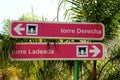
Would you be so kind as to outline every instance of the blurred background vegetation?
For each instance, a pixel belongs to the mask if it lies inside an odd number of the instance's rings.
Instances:
[[[63,40],[40,39],[28,39],[18,38],[20,39],[10,37],[9,32],[10,34],[10,25],[12,20],[8,19],[3,22],[4,23],[3,28],[4,28],[2,34],[0,34],[0,80],[73,80],[74,78],[74,61],[64,60],[50,60],[44,61],[46,60],[28,61],[14,61],[10,60],[9,56],[9,52],[14,44],[18,42],[24,42],[22,43],[29,42],[45,43],[50,44],[51,42],[56,43],[57,41],[59,45],[59,43],[63,43],[80,42],[78,43],[87,42],[100,42],[104,44],[105,52],[105,58],[101,60],[83,60],[78,62],[82,63],[80,65],[80,71],[79,80],[120,80],[120,0],[60,0],[59,2],[57,14],[57,21],[59,21],[59,14],[60,8],[65,8],[65,13],[64,14],[65,20],[63,21],[72,22],[80,22],[84,23],[88,22],[103,23],[105,27],[105,37],[102,41],[84,40],[71,40],[67,39]],[[23,13],[23,15],[19,17],[20,22],[21,21],[41,21],[45,22],[48,20],[44,17],[40,17],[34,14],[34,12],[33,7],[31,13]],[[66,5],[70,5],[70,6],[66,8]]]

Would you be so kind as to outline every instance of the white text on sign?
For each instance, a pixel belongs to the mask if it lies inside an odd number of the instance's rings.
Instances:
[[[71,34],[77,33],[78,34],[101,34],[102,33],[101,30],[97,30],[95,29],[91,30],[87,30],[83,29],[85,30],[79,28],[75,29],[71,29],[61,28],[61,33],[62,33],[66,34],[64,33],[68,34],[70,33]]]

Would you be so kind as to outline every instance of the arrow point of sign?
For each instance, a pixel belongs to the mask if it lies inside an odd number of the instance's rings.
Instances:
[[[90,50],[91,53],[95,53],[91,56],[93,57],[95,57],[100,53],[100,49],[96,46],[91,46],[95,49],[94,50]]]
[[[23,34],[19,31],[24,31],[26,29],[24,28],[19,28],[23,25],[21,24],[17,24],[19,25],[16,25],[14,29],[15,31],[18,35],[22,35]]]

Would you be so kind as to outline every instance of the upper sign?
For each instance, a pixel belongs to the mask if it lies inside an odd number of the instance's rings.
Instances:
[[[70,39],[98,39],[96,40],[103,39],[104,37],[104,28],[103,24],[99,23],[58,23],[42,22],[27,22],[15,21],[13,22],[12,22],[11,26],[10,35],[13,37],[18,38],[22,38],[20,37],[25,38],[54,38],[59,39],[57,38]]]
[[[56,44],[50,44],[49,48],[47,45],[48,44],[38,43],[18,43],[20,44],[16,44],[14,49],[12,50],[10,54],[10,58],[16,60],[32,60],[36,59],[39,60],[37,59],[46,60],[80,60],[85,59],[86,61],[86,59],[90,60],[91,58],[91,60],[102,59],[104,56],[104,52],[103,48],[104,49],[102,44],[98,43],[94,44],[81,44],[77,43],[67,44],[69,43],[58,44],[54,45]]]

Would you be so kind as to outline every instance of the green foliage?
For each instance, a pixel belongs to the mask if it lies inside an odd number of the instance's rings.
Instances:
[[[34,43],[32,42],[36,43],[43,42],[47,44],[48,44],[48,48],[51,42],[53,42],[56,46],[56,43],[60,40],[49,39],[34,39],[28,38],[30,39],[16,38],[12,38],[8,35],[10,31],[9,28],[10,28],[11,20],[6,20],[4,24],[4,35],[0,35],[0,40],[1,38],[0,45],[1,43],[0,50],[0,62],[2,69],[6,72],[5,68],[12,66],[16,67],[16,68],[21,70],[21,74],[20,78],[23,80],[49,80],[47,79],[52,80],[50,79],[55,80],[57,79],[62,80],[66,79],[70,80],[71,79],[71,75],[69,71],[69,69],[67,69],[67,64],[63,64],[63,62],[61,61],[40,61],[42,60],[38,61],[11,61],[9,58],[9,54],[11,50],[12,49],[13,49],[15,44],[18,43],[26,43],[24,42],[30,43]],[[46,18],[42,17],[41,19],[32,13],[33,14],[24,14],[20,17],[19,18],[20,21],[46,21]],[[61,41],[65,42],[66,41],[67,43],[67,40],[61,40]],[[7,36],[4,36],[5,35]]]
[[[70,73],[69,75],[69,70],[67,69],[67,65],[64,64],[64,66],[62,61],[44,61],[44,68],[42,69],[40,69],[41,75],[42,77],[39,79],[44,80],[54,80],[58,79],[59,80],[63,80],[68,79],[66,80],[70,79],[69,80],[71,79]],[[62,77],[61,78],[61,76],[62,76]]]
[[[118,36],[120,28],[120,0],[67,0],[67,2],[71,3],[71,7],[66,10],[65,15],[65,16],[69,16],[69,18],[67,17],[70,21],[75,22],[88,22],[103,23],[105,27],[105,37],[103,41],[108,42],[110,41],[108,40],[114,39],[115,41],[116,36]],[[97,68],[97,78],[100,80],[117,80],[120,78],[115,76],[118,75],[119,71],[117,66],[117,70],[115,67],[120,63],[118,62],[120,57],[119,56],[120,50],[119,52],[118,48],[117,48],[112,51],[111,50],[107,51],[114,55],[114,57],[113,58],[111,54],[110,56],[111,58],[108,57],[100,61],[97,61],[97,65],[95,66],[93,66]],[[90,62],[86,64],[86,63],[84,60],[82,65],[84,65],[83,68],[84,71],[81,76],[85,76],[84,80],[93,80],[92,78],[92,74],[94,74],[91,72],[92,68],[91,66],[94,65],[91,60]],[[116,63],[116,59],[118,63],[116,64],[111,62],[111,61],[115,61]],[[116,46],[120,45],[120,44],[116,44]],[[79,78],[82,79],[82,78],[83,77]],[[106,48],[105,50],[107,50]]]
[[[55,46],[60,42],[64,43],[65,42],[71,43],[72,42],[83,42],[85,43],[90,41],[80,40],[73,40],[65,39],[67,40],[49,39],[25,39],[21,38],[17,39],[15,38],[11,38],[9,35],[11,20],[7,19],[9,20],[5,20],[4,25],[4,36],[3,34],[1,35],[0,33],[0,68],[2,68],[5,73],[6,69],[12,66],[13,69],[14,67],[22,71],[19,73],[21,73],[20,78],[23,80],[57,80],[55,79],[62,80],[72,80],[73,76],[73,69],[74,69],[73,65],[73,61],[41,61],[43,60],[37,61],[11,61],[9,58],[9,52],[14,46],[17,42],[22,42],[22,43],[26,42],[30,43],[37,42],[44,42],[48,44],[48,49],[49,47],[51,42],[55,44]],[[72,20],[74,22],[93,22],[102,23],[104,24],[106,29],[105,32],[105,39],[103,40],[107,41],[111,39],[114,39],[118,33],[117,32],[119,28],[120,22],[120,0],[65,0],[72,4],[70,8],[67,10],[65,15],[69,14],[70,20]],[[119,64],[118,66],[120,59],[120,48],[119,43],[117,43],[116,47],[112,50],[114,51],[109,51],[112,55],[109,57],[111,58],[107,57],[105,59],[97,61],[97,65],[96,65],[98,77],[99,80],[109,80],[113,79],[114,80],[118,80],[119,78],[120,77],[116,75],[120,75],[119,73],[120,69]],[[80,79],[91,80],[92,80],[92,69],[93,61],[79,61],[81,62],[80,67]],[[24,14],[20,17],[19,18],[20,21],[46,21],[47,19],[43,17],[41,18],[40,18],[34,14],[33,9],[31,13]]]
[[[32,13],[33,14],[29,13],[25,13],[27,14],[24,14],[20,17],[19,18],[20,21],[46,21],[46,18],[44,17],[40,18]]]
[[[71,3],[71,5],[70,9],[66,10],[66,14],[69,14],[71,18],[72,21],[77,22],[90,22],[103,23],[105,26],[105,36],[104,40],[107,40],[105,41],[112,39],[114,39],[117,34],[117,31],[119,27],[118,27],[120,20],[120,15],[119,17],[120,13],[120,1],[118,0],[104,0],[106,1],[102,0],[69,0],[67,1]]]
[[[2,23],[4,23],[3,26],[3,33],[1,34],[8,35],[10,34],[10,28],[11,20],[9,19],[7,20],[6,20]]]

